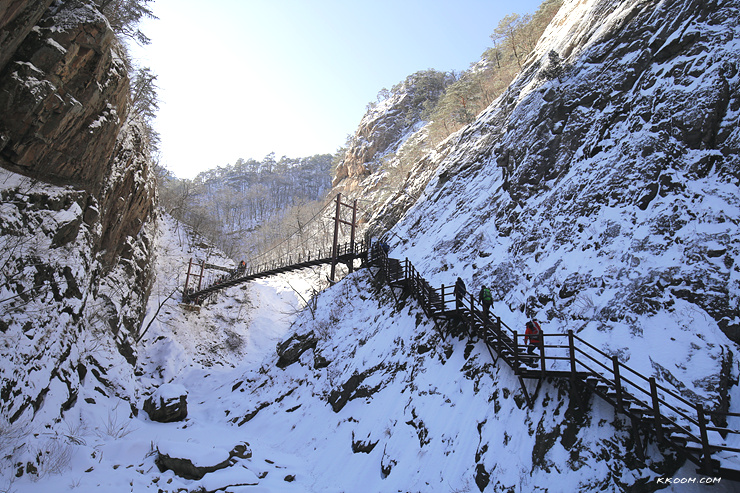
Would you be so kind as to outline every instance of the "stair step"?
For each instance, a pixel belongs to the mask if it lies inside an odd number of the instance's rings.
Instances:
[[[698,456],[703,456],[703,446],[699,443],[690,442],[685,445],[684,449],[697,455]],[[719,466],[719,460],[715,459],[712,459],[712,463],[715,464],[716,462],[716,466]]]
[[[627,409],[628,407],[629,411],[636,412],[644,412],[644,411],[649,408],[644,404],[638,401],[634,401],[627,404]]]

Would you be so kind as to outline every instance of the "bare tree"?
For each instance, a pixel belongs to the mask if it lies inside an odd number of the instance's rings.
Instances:
[[[145,45],[150,43],[150,39],[140,31],[138,27],[140,22],[145,18],[157,19],[148,5],[154,0],[96,0],[96,4],[100,11],[105,15],[115,32],[125,37],[132,39],[140,44]]]

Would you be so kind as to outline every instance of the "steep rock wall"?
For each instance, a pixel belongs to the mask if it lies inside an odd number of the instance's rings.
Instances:
[[[0,400],[0,422],[42,424],[56,419],[76,403],[79,387],[90,380],[98,393],[129,398],[134,390],[115,386],[104,376],[111,370],[132,374],[136,358],[135,346],[151,286],[156,190],[144,131],[139,121],[127,120],[129,83],[121,49],[106,19],[88,1],[54,3],[30,29],[0,74],[0,151],[2,207],[0,211],[0,254],[3,277],[0,287],[0,330],[3,334]],[[15,6],[19,13],[28,10],[35,2]],[[4,29],[0,40],[11,39]]]
[[[512,305],[536,312],[592,289],[619,285],[618,291],[596,308],[603,323],[632,323],[644,313],[656,314],[682,299],[705,313],[732,339],[739,342],[737,302],[740,291],[737,196],[740,101],[738,94],[738,7],[736,2],[632,2],[566,2],[519,78],[476,122],[459,133],[445,158],[433,165],[439,170],[414,211],[407,216],[401,235],[414,243],[429,233],[467,257],[464,263],[482,270],[473,275],[509,286],[499,275],[515,275],[522,292],[516,295],[502,288],[500,296]],[[435,212],[451,209],[478,219],[455,232],[435,233],[449,218]],[[432,210],[440,223],[416,229]],[[594,272],[589,263],[604,265],[610,272]],[[572,266],[565,269],[564,254]],[[470,257],[476,251],[485,258]]]
[[[0,71],[2,71],[10,60],[19,46],[37,23],[53,2],[53,0],[34,1],[30,0],[9,0],[0,4]]]
[[[105,18],[90,5],[83,2],[66,2],[60,7],[51,8],[20,44],[12,59],[0,73],[0,165],[36,179],[61,185],[73,185],[97,194],[105,177],[109,172],[108,165],[119,130],[127,114],[128,96],[128,81],[124,64],[114,35]],[[81,163],[97,163],[88,166]]]
[[[408,93],[402,92],[384,101],[365,115],[361,121],[342,162],[337,169],[332,183],[335,188],[341,183],[345,191],[351,191],[355,189],[360,181],[372,172],[371,163],[376,160],[401,138],[405,130],[408,130],[408,122],[404,121],[403,116],[407,111],[411,98]]]
[[[452,137],[441,160],[429,160],[437,174],[390,235],[393,256],[409,258],[435,284],[451,284],[458,275],[475,291],[483,284],[494,288],[494,312],[519,331],[531,316],[545,322],[546,332],[575,331],[607,352],[693,401],[719,411],[738,406],[729,399],[738,378],[740,271],[740,191],[738,187],[740,102],[739,5],[735,2],[566,1],[517,80],[476,122]]]
[[[419,129],[425,125],[422,117],[427,106],[432,105],[441,97],[445,88],[454,81],[452,75],[432,70],[427,70],[410,75],[401,83],[394,87],[385,99],[376,104],[371,103],[356,132],[350,141],[343,160],[337,168],[332,184],[336,191],[344,193],[368,192],[368,186],[373,188],[372,184],[362,183],[371,175],[388,171],[392,172],[398,168],[399,154],[413,147],[418,148],[424,137],[417,136]],[[404,160],[410,161],[409,156],[404,156]],[[372,180],[377,188],[378,180]]]

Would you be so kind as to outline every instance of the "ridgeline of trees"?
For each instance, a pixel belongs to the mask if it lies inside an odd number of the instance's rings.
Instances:
[[[445,93],[433,107],[429,107],[422,117],[431,122],[431,134],[437,142],[464,126],[472,122],[478,114],[492,103],[509,85],[520,70],[542,34],[562,4],[562,0],[544,0],[536,12],[531,15],[512,14],[504,17],[491,35],[493,46],[484,52],[481,62],[474,64],[471,69],[456,77],[456,81],[447,87]]]
[[[266,245],[280,240],[285,232],[293,232],[324,203],[319,203],[331,187],[330,172],[333,154],[316,155],[306,158],[292,159],[285,157],[276,160],[272,152],[261,161],[238,159],[235,164],[209,170],[201,173],[191,180],[176,178],[164,169],[159,169],[160,203],[167,213],[192,227],[227,254],[239,258],[250,258]]]

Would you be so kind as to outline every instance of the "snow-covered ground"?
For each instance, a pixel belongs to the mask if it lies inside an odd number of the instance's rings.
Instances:
[[[167,298],[183,281],[188,255],[205,253],[195,251],[182,227],[177,228],[172,220],[164,218],[160,225],[157,270],[158,274],[144,326],[149,326],[138,346],[136,380],[106,339],[84,334],[88,340],[79,343],[98,362],[96,378],[89,374],[83,381],[76,404],[53,429],[35,429],[32,424],[10,426],[3,430],[3,451],[17,447],[25,435],[35,437],[28,445],[45,451],[37,474],[14,478],[8,475],[0,483],[0,490],[31,492],[68,491],[172,491],[197,489],[198,484],[177,478],[171,473],[160,474],[154,463],[154,453],[159,445],[175,448],[198,444],[201,453],[230,449],[248,439],[229,422],[221,401],[229,393],[236,377],[259,370],[265,359],[274,359],[276,343],[285,335],[302,304],[301,296],[307,297],[312,287],[309,273],[287,280],[278,278],[233,288],[197,313],[185,310],[178,304],[178,294]],[[176,383],[185,386],[189,394],[189,417],[185,423],[164,424],[152,422],[141,408],[146,396],[163,383]],[[254,450],[254,456],[243,464],[258,473],[275,469],[265,459],[284,465],[296,461]],[[231,483],[237,467],[227,474],[212,473],[202,484],[210,491]],[[270,491],[278,491],[289,486],[278,472],[258,481]],[[210,251],[208,261],[227,266],[228,260]],[[135,395],[140,399],[132,404],[113,395],[117,389],[120,396]],[[57,403],[47,401],[44,405],[54,410]],[[163,305],[153,322],[149,324],[163,301]],[[99,381],[110,384],[103,390]],[[52,389],[51,395],[65,395]],[[245,468],[242,474],[251,477]]]
[[[565,389],[546,383],[533,409],[526,408],[516,376],[504,365],[493,365],[485,346],[454,338],[444,340],[413,300],[396,304],[390,290],[373,277],[375,271],[362,269],[320,294],[312,308],[299,311],[308,292],[326,276],[306,272],[228,289],[196,313],[181,309],[174,298],[167,301],[140,343],[136,382],[127,381],[129,373],[115,364],[117,358],[103,359],[106,352],[90,346],[111,385],[105,390],[99,388],[98,379],[86,378],[76,405],[50,430],[30,430],[49,452],[39,476],[5,477],[3,488],[14,492],[85,491],[125,492],[154,491],[302,492],[477,491],[478,469],[490,471],[489,491],[616,491],[639,480],[654,484],[660,476],[647,468],[625,469],[623,461],[635,457],[624,448],[630,429],[607,404],[592,399],[586,406],[569,401]],[[190,246],[181,246],[172,223],[165,220],[161,228],[158,279],[144,326],[176,283],[181,282]],[[160,472],[155,463],[158,451],[182,454],[200,464],[221,462],[235,446],[247,443],[252,455],[248,458],[235,458],[231,466],[196,480],[181,479],[170,471]],[[153,423],[141,409],[145,397],[166,382],[187,389],[189,414],[185,422]],[[276,344],[291,334],[312,332],[320,337],[316,349],[306,351],[299,361],[282,370],[276,366]],[[354,374],[361,382],[336,413],[328,401],[337,402],[332,393],[343,388]],[[135,387],[137,416],[128,402],[109,394],[117,387]],[[702,485],[671,486],[667,491],[703,491]],[[687,465],[675,476],[700,478]],[[711,491],[734,491],[734,484],[725,481]],[[653,461],[662,461],[662,455],[651,445],[648,452]],[[317,364],[319,353],[329,364]]]

